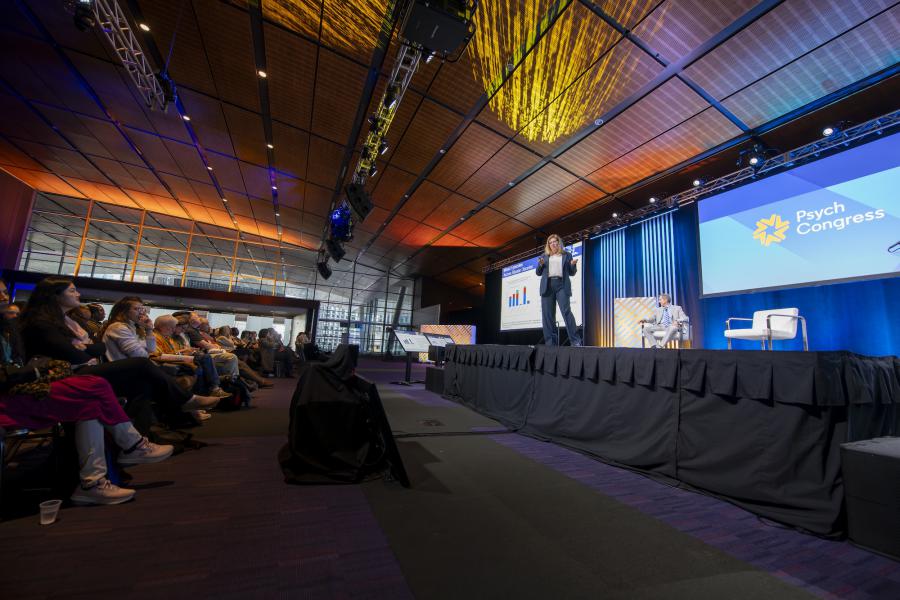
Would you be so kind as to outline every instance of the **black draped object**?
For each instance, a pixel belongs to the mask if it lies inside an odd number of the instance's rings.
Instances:
[[[900,361],[895,357],[868,357],[845,352],[783,352],[672,350],[657,351],[621,348],[448,346],[445,379],[445,397],[462,403],[525,434],[571,447],[607,461],[673,480],[716,495],[763,516],[822,535],[840,535],[845,529],[839,443],[897,433],[900,416]]]

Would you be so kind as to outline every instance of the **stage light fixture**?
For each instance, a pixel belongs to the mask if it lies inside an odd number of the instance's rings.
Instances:
[[[832,127],[827,127],[823,129],[822,134],[823,136],[827,137],[832,135],[835,133],[835,129]]]
[[[398,99],[398,94],[399,90],[397,85],[390,85],[387,89],[384,99],[384,105],[388,110],[392,109],[396,106]]]
[[[327,255],[324,253],[322,253],[317,264],[317,268],[318,272],[324,280],[329,279],[332,274],[332,270],[327,263]]]
[[[369,177],[374,177],[377,173],[378,171],[376,166],[372,165],[369,170],[368,173]]]
[[[350,207],[343,203],[331,212],[330,219],[330,224],[331,238],[336,240],[347,241],[352,239],[352,226],[353,226]]]
[[[176,101],[177,97],[176,89],[174,83],[165,71],[163,71],[156,74],[156,78],[162,90],[164,101],[166,105],[174,103]]]
[[[336,262],[340,262],[346,254],[345,250],[340,243],[340,242],[332,238],[328,238],[325,242],[328,252],[335,261]]]
[[[698,187],[702,185],[706,182],[706,180],[702,178],[697,178],[692,181],[692,186],[694,187]]]
[[[755,166],[759,164],[760,160],[759,156],[754,155],[750,157],[748,162],[751,166]]]
[[[140,29],[145,32],[150,32],[150,28],[147,24],[143,23],[140,23],[139,26]]]
[[[658,199],[656,197],[652,197],[649,199],[649,203],[652,204],[653,204],[657,203]]]
[[[614,218],[614,219],[619,217],[619,214],[617,212],[613,212],[612,214],[612,218]]]
[[[94,27],[96,23],[94,13],[92,0],[78,0],[74,8],[73,22],[75,26],[79,31],[84,32]]]
[[[380,155],[384,155],[388,150],[389,146],[386,141],[383,140],[380,144],[379,153]]]
[[[428,64],[433,60],[435,53],[433,52],[429,52],[426,57],[425,59],[425,63]]]
[[[267,78],[267,72],[261,69],[257,71],[258,76],[263,79]]]

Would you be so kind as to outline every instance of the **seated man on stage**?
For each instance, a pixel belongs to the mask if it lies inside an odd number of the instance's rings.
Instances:
[[[655,309],[653,319],[639,321],[642,325],[642,333],[652,348],[662,348],[677,335],[682,328],[689,320],[680,306],[671,304],[671,298],[669,294],[663,293],[658,296],[659,307]],[[664,336],[658,340],[653,334],[658,331],[665,331]]]

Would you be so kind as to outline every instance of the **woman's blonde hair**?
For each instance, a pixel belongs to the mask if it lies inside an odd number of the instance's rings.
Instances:
[[[551,234],[547,239],[545,244],[544,253],[547,255],[551,255],[550,245],[550,241],[555,238],[559,243],[559,252],[560,254],[564,252],[563,242],[561,237],[556,234]]]

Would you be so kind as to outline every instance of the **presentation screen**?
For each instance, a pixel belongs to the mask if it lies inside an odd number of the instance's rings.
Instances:
[[[500,327],[501,331],[542,328],[540,289],[540,278],[535,272],[540,255],[503,268],[501,284],[501,312]],[[581,326],[583,319],[582,286],[584,269],[583,252],[583,243],[579,241],[565,248],[578,260],[576,276],[571,277],[572,297],[570,298],[572,311],[577,324]],[[562,317],[557,306],[555,319],[564,327]]]
[[[900,253],[895,252],[900,236],[900,134],[895,134],[700,201],[698,206],[702,285],[703,296],[707,296],[869,278],[896,276],[900,271]]]

